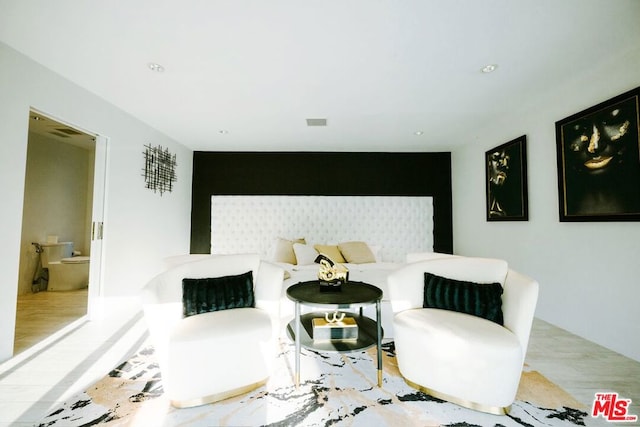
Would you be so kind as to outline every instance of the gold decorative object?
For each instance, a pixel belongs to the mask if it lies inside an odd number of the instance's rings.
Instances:
[[[339,313],[337,310],[332,313],[328,312],[325,313],[325,319],[327,323],[337,323],[342,322],[345,316],[345,313]]]
[[[337,311],[325,313],[325,318],[312,318],[313,334],[314,341],[357,341],[358,337],[358,325],[353,317],[345,317],[345,313],[340,313]]]
[[[342,284],[347,283],[348,279],[348,270],[344,265],[336,263],[324,254],[319,254],[315,261],[315,262],[320,264],[318,274],[318,278],[321,284],[327,286],[339,286]]]

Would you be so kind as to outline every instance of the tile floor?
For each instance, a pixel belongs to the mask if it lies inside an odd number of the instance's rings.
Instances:
[[[106,298],[98,319],[89,321],[84,317],[74,321],[34,346],[23,351],[0,365],[0,427],[32,426],[45,416],[51,408],[92,384],[133,353],[148,336],[138,298]],[[38,299],[41,309],[47,306],[46,299]]]
[[[82,318],[64,326],[62,330],[18,354],[10,360],[0,364],[0,427],[17,427],[34,425],[54,407],[75,393],[85,389],[134,352],[148,335],[137,298],[111,298],[105,300],[101,318],[92,321]],[[632,399],[633,404],[629,413],[640,415],[640,363],[632,360],[567,332],[537,318],[533,328],[526,363],[562,387],[585,405],[585,411],[590,409],[596,392],[609,391],[618,392],[622,397]],[[40,308],[47,305],[41,297]],[[640,425],[639,423],[624,423],[624,425]]]

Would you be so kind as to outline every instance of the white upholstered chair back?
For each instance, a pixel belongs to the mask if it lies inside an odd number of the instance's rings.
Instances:
[[[408,264],[388,276],[388,287],[394,318],[394,326],[398,366],[404,377],[435,396],[472,408],[496,414],[506,412],[515,398],[525,357],[538,294],[538,283],[532,279],[510,269],[505,260],[456,256],[426,256],[420,259],[417,254],[416,258],[423,260]],[[504,327],[483,318],[438,308],[423,308],[425,272],[451,279],[480,283],[501,283],[503,290],[501,298]]]
[[[260,257],[256,254],[240,254],[238,255],[228,255],[210,256],[179,264],[172,267],[159,275],[147,285],[143,291],[143,296],[146,302],[164,303],[177,302],[182,302],[182,292],[181,283],[183,278],[201,278],[218,277],[245,273],[252,270],[254,281],[254,285],[260,263]]]
[[[440,259],[449,258],[459,257],[458,255],[436,252],[411,252],[406,254],[405,259],[405,263],[413,263],[421,261]]]
[[[436,275],[453,279],[482,283],[490,283],[497,282],[503,285],[502,306],[505,327],[513,332],[518,338],[523,349],[527,348],[533,319],[537,303],[539,287],[538,282],[529,277],[509,268],[507,262],[499,259],[457,256],[448,255],[443,257],[436,257],[408,264],[388,276],[388,285],[392,309],[394,313],[423,306],[424,286],[424,273],[429,272]]]
[[[497,282],[504,285],[508,267],[507,262],[503,260],[486,258],[456,257],[447,257],[415,262],[408,264],[389,275],[388,282],[392,309],[394,313],[414,308],[421,308],[423,304],[424,284],[424,273],[429,272],[439,276],[457,280],[470,281],[480,283],[490,283]]]
[[[182,303],[182,279],[187,278],[206,278],[242,274],[252,270],[254,285],[254,291],[256,307],[268,311],[274,322],[274,334],[277,334],[279,326],[279,309],[284,270],[278,266],[261,260],[259,254],[229,254],[231,255],[181,256],[173,260],[178,260],[182,263],[173,263],[172,267],[152,279],[142,290],[141,296],[144,310],[150,332],[157,343],[163,340],[159,337],[166,337],[166,331],[170,330],[183,318]]]
[[[270,374],[271,361],[274,360],[280,319],[279,310],[284,270],[278,266],[261,260],[258,254],[205,255],[171,257],[172,267],[152,279],[142,290],[143,308],[158,361],[163,373],[165,391],[174,406],[183,407],[198,405],[237,395],[262,384]],[[183,317],[183,278],[202,279],[243,274],[252,271],[255,302],[255,308],[229,309]],[[231,366],[252,367],[242,372],[228,368]]]

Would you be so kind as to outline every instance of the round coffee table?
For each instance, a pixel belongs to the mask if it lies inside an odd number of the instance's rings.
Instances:
[[[299,387],[300,371],[300,353],[301,347],[319,351],[347,353],[365,350],[373,345],[377,345],[378,386],[382,386],[382,360],[381,343],[383,335],[381,320],[380,306],[382,295],[382,290],[375,286],[364,282],[348,282],[342,285],[340,291],[321,291],[319,281],[315,280],[295,284],[287,289],[287,297],[295,303],[295,318],[288,324],[287,331],[291,339],[295,340],[295,383]],[[359,308],[359,315],[354,313],[353,317],[358,327],[358,338],[354,340],[326,340],[318,341],[313,339],[313,328],[312,323],[314,318],[325,318],[325,312],[354,308]],[[374,320],[362,315],[362,307],[372,304],[376,304],[376,319]],[[301,305],[303,305],[326,310],[301,315]]]

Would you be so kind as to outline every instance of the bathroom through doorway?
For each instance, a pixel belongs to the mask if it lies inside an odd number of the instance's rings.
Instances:
[[[17,311],[14,344],[14,356],[88,315],[95,300],[100,294],[100,271],[102,255],[102,223],[106,150],[106,139],[32,109],[29,113],[29,122],[19,274]],[[55,309],[52,308],[52,301],[56,301]]]

